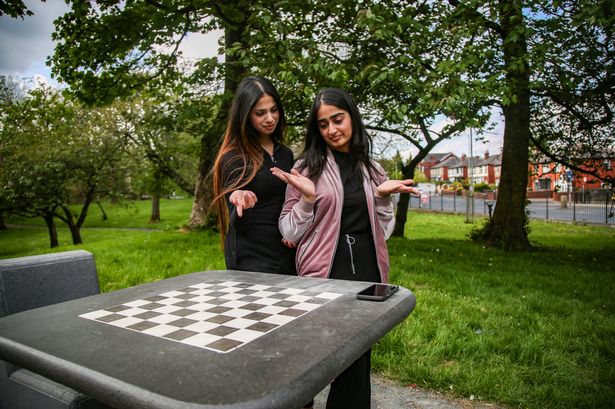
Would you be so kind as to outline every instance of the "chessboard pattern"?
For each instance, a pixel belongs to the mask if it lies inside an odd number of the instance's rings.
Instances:
[[[337,293],[255,284],[224,280],[216,280],[200,283],[80,315],[83,318],[150,335],[222,353],[230,352],[312,311],[342,295]]]

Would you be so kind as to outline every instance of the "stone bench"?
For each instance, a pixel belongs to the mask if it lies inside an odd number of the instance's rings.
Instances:
[[[78,250],[57,253],[0,260],[0,317],[6,316],[32,309],[100,293],[94,257],[88,251]],[[0,360],[0,409],[101,409],[109,407],[76,391],[37,374]]]

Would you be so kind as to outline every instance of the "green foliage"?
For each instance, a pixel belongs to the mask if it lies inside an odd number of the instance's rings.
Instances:
[[[5,122],[0,131],[0,187],[1,207],[3,211],[29,217],[43,217],[50,226],[55,223],[54,219],[60,219],[70,227],[76,243],[80,242],[79,229],[87,217],[89,206],[99,195],[115,196],[124,191],[131,164],[126,155],[129,143],[121,122],[114,107],[104,108],[85,108],[48,87],[38,87],[20,99],[5,100],[0,107],[0,114]],[[80,203],[81,209],[70,208],[69,204]],[[55,246],[55,238],[50,231],[51,246]]]
[[[613,68],[613,45],[612,34],[615,27],[615,6],[610,1],[587,1],[579,2],[564,1],[544,6],[545,18],[532,20],[532,28],[535,34],[531,49],[532,64],[536,67],[532,104],[532,141],[541,155],[547,154],[552,160],[577,170],[581,167],[584,172],[611,184],[615,181],[602,160],[588,163],[587,158],[602,158],[613,149],[615,122],[613,111],[615,100],[611,85],[615,79]]]
[[[506,184],[514,179],[513,187],[525,184],[525,176],[517,171],[524,165],[529,135],[528,125],[532,118],[534,144],[547,151],[563,147],[593,146],[608,152],[613,137],[612,56],[613,7],[610,1],[526,1],[448,2],[352,1],[263,0],[146,2],[72,1],[71,12],[56,21],[58,47],[51,60],[54,75],[66,82],[81,99],[96,105],[146,89],[206,89],[210,95],[220,94],[222,80],[226,96],[212,98],[212,106],[222,110],[202,137],[197,188],[211,167],[211,155],[225,122],[227,103],[240,78],[253,72],[270,77],[281,91],[291,125],[302,126],[311,100],[319,88],[330,86],[346,87],[360,104],[370,128],[402,136],[420,152],[404,169],[404,174],[411,175],[416,165],[436,144],[471,127],[486,132],[492,110],[502,108],[509,126],[506,137],[517,149],[507,153],[508,160],[500,200],[511,204],[511,213],[522,214],[522,199],[523,191],[508,189]],[[209,58],[190,64],[183,60],[178,46],[188,33],[208,33],[221,28],[226,33],[220,51],[225,59]],[[515,240],[525,241],[519,225],[507,225]],[[288,133],[293,144],[303,133],[295,129]],[[567,135],[575,135],[567,145],[559,143]],[[526,118],[530,96],[533,117]]]
[[[403,179],[402,170],[404,163],[399,150],[397,150],[395,155],[389,159],[381,159],[378,161],[382,167],[386,170],[389,179]]]
[[[426,183],[430,182],[429,180],[422,171],[421,171],[417,169],[414,171],[414,175],[413,179],[415,183]]]
[[[474,191],[477,192],[483,192],[487,190],[492,190],[492,185],[489,184],[485,182],[480,182],[482,183],[478,183],[474,184]]]
[[[29,16],[33,15],[32,11],[28,9],[22,0],[5,0],[0,3],[0,16],[6,14],[12,18],[16,18],[20,17],[23,19],[25,15]]]

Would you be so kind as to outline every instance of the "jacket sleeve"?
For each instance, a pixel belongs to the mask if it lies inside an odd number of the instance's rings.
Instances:
[[[393,232],[395,223],[393,207],[393,203],[390,195],[383,197],[376,197],[374,193],[375,205],[379,223],[384,233],[385,240],[389,239]],[[373,162],[378,172],[375,176],[373,189],[375,194],[375,188],[387,180],[388,178],[384,169],[377,162]]]
[[[306,202],[302,198],[301,193],[291,185],[287,185],[285,201],[279,220],[278,226],[283,238],[296,244],[298,244],[314,219],[314,212],[315,204]]]

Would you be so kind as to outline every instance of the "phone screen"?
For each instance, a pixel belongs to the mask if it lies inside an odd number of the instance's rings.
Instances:
[[[382,301],[386,299],[393,294],[398,290],[398,286],[394,285],[384,284],[374,284],[359,292],[356,296],[360,299]]]
[[[388,295],[391,291],[389,285],[377,284],[375,284],[361,291],[359,294],[363,295],[376,296],[384,296]]]

